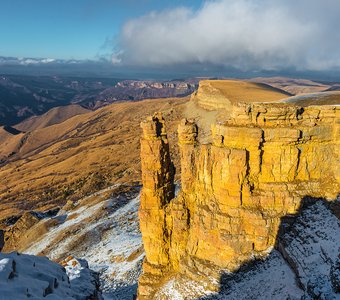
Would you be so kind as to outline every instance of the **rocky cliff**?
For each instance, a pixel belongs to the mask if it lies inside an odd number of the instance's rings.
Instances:
[[[328,199],[335,199],[340,190],[339,147],[340,139],[340,126],[339,122],[340,110],[338,106],[312,106],[303,108],[292,105],[275,103],[268,104],[242,103],[235,103],[230,106],[230,113],[227,121],[211,125],[211,143],[207,144],[200,143],[197,138],[199,129],[196,124],[187,120],[182,121],[178,129],[178,139],[181,163],[181,189],[175,197],[174,179],[174,170],[170,157],[164,119],[158,114],[142,123],[143,135],[141,140],[142,176],[143,186],[139,216],[146,256],[139,282],[138,299],[152,299],[159,290],[174,279],[186,278],[194,282],[204,290],[219,290],[222,272],[234,272],[241,266],[257,258],[267,256],[277,242],[282,217],[298,214],[304,196],[321,197]],[[202,296],[197,291],[197,297]]]

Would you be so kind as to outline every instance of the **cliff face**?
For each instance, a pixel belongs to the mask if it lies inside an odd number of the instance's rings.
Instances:
[[[178,129],[178,138],[181,162],[181,189],[175,198],[174,194],[173,171],[163,118],[158,114],[142,123],[143,135],[141,142],[143,185],[139,215],[146,256],[138,289],[140,299],[152,299],[157,291],[171,279],[185,277],[197,282],[205,289],[218,290],[221,271],[235,271],[243,264],[255,258],[267,255],[276,243],[281,217],[298,213],[303,196],[323,197],[329,199],[335,199],[340,190],[339,147],[340,139],[339,106],[318,106],[303,108],[291,105],[272,103],[270,104],[236,104],[232,105],[229,119],[222,124],[214,124],[211,128],[213,142],[209,144],[200,144],[197,140],[198,127],[193,123],[183,119]]]

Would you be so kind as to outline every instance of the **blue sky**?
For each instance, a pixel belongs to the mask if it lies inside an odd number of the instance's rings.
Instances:
[[[111,41],[116,37],[124,23],[129,20],[151,12],[165,10],[184,5],[196,9],[202,4],[200,0],[121,0],[0,0],[0,56],[37,57],[88,59],[95,59],[99,55],[110,51],[110,45],[105,41]]]
[[[199,70],[212,69],[235,69],[245,72],[288,70],[309,71],[340,70],[340,0],[171,0],[0,0],[0,56],[73,59],[89,59],[94,60],[104,57],[116,67],[137,67],[144,71],[148,68],[173,68],[186,70],[193,67]]]

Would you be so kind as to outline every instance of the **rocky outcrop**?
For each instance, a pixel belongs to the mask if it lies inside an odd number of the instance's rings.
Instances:
[[[230,109],[232,104],[230,99],[225,95],[224,95],[222,91],[214,86],[213,85],[214,81],[204,80],[206,81],[200,81],[198,90],[192,95],[192,100],[197,102],[198,105],[208,110],[221,109]]]
[[[295,214],[299,211],[302,199],[305,195],[335,199],[340,190],[339,150],[340,110],[338,106],[309,107],[303,108],[292,105],[275,103],[265,104],[238,103],[231,106],[229,119],[222,123],[213,124],[211,128],[213,143],[201,145],[197,139],[197,126],[192,122],[185,120],[179,125],[178,134],[181,164],[181,190],[174,198],[173,172],[163,118],[158,114],[142,123],[143,135],[141,142],[142,172],[143,187],[139,212],[146,257],[139,283],[139,299],[152,299],[156,291],[174,278],[185,277],[199,284],[206,290],[219,290],[221,273],[235,271],[242,265],[257,257],[267,256],[276,243],[281,219],[285,216]]]
[[[145,282],[141,286],[140,290],[141,294],[149,295],[152,291],[148,288],[155,283],[153,278],[157,281],[159,276],[162,276],[165,272],[169,271],[170,264],[169,257],[169,236],[167,230],[165,207],[169,204],[170,200],[174,198],[174,168],[170,158],[169,146],[166,134],[164,119],[160,114],[156,114],[140,124],[143,130],[143,138],[141,141],[141,151],[144,155],[141,163],[142,171],[143,190],[141,194],[140,207],[139,214],[141,231],[143,232],[143,242],[145,246],[146,255],[149,257],[144,263],[144,270],[150,269],[152,276],[145,276],[140,278],[140,282]],[[154,223],[149,221],[154,219]]]
[[[28,298],[37,299],[63,299],[92,300],[103,300],[99,288],[98,274],[88,268],[87,262],[83,260],[72,259],[64,263],[65,268],[58,264],[49,260],[45,257],[22,254],[15,252],[6,254],[0,253],[0,299],[24,299]]]
[[[4,252],[13,251],[13,249],[17,249],[20,247],[19,242],[24,236],[26,232],[39,222],[41,218],[39,218],[38,214],[37,214],[33,212],[25,212],[16,222],[13,226],[9,227],[9,228],[4,234],[4,246],[3,250]]]
[[[51,226],[59,224],[58,218],[50,218],[55,216],[58,212],[59,208],[54,209],[43,212],[32,211],[28,211],[23,214],[16,219],[14,219],[12,224],[8,226],[6,230],[3,230],[3,252],[19,251],[23,251],[26,247],[34,242],[47,232]],[[1,249],[1,232],[0,230],[0,251]],[[47,218],[49,219],[44,222],[40,222],[41,220]]]
[[[340,220],[333,214],[330,203],[322,200],[306,197],[303,202],[303,207],[300,214],[293,218],[289,218],[289,223],[283,221],[280,226],[285,228],[286,233],[280,235],[277,248],[272,250],[269,255],[261,259],[257,259],[245,264],[236,272],[222,274],[220,282],[221,287],[217,293],[210,293],[199,299],[212,300],[228,299],[229,300],[252,299],[339,299],[339,284],[340,280],[339,263]],[[200,287],[197,283],[182,276],[181,278],[169,280],[156,294],[152,299],[195,299]],[[339,207],[340,201],[335,201],[331,203]]]

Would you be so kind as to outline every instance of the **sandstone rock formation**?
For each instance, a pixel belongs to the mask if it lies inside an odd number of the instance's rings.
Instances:
[[[170,159],[170,155],[169,146],[166,134],[164,119],[160,114],[156,114],[140,124],[143,130],[143,138],[141,141],[141,151],[144,156],[141,162],[142,172],[143,190],[141,198],[139,214],[141,231],[143,232],[143,240],[148,258],[144,265],[144,270],[148,269],[156,275],[156,282],[158,279],[157,275],[162,276],[164,271],[169,271],[169,246],[165,208],[174,197],[174,169]],[[149,286],[153,284],[153,275],[140,278],[141,282],[145,281],[144,287],[148,290],[144,291],[142,286],[140,293],[150,295]],[[154,223],[149,221],[154,219]]]
[[[181,191],[174,197],[173,167],[170,159],[169,148],[163,118],[158,114],[142,123],[143,135],[141,142],[142,172],[143,187],[139,214],[146,256],[143,268],[144,274],[140,277],[138,295],[139,299],[152,299],[159,288],[174,278],[185,277],[196,282],[208,290],[218,290],[221,271],[236,271],[241,265],[257,257],[262,257],[268,254],[276,243],[281,217],[298,213],[302,199],[305,195],[335,199],[340,190],[339,145],[340,141],[339,106],[312,106],[303,108],[292,105],[275,103],[267,104],[236,103],[231,106],[230,116],[225,122],[211,125],[212,143],[200,144],[197,139],[197,126],[192,122],[183,120],[178,129],[178,136],[181,164]]]

